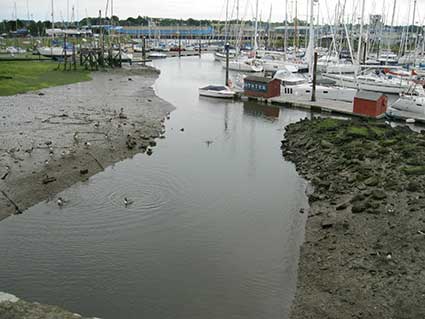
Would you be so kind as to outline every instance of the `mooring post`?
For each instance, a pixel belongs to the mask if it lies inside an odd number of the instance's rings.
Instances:
[[[103,34],[104,34],[102,25],[101,20],[101,10],[99,10],[99,16],[100,34],[99,38],[100,44],[100,50],[99,63],[103,68],[104,64],[104,38]]]
[[[121,46],[121,42],[119,42],[119,66],[121,69],[122,65],[122,57]]]
[[[143,36],[142,49],[142,53],[143,65],[145,65],[146,61],[146,36]]]
[[[314,102],[316,101],[316,89],[317,71],[317,67],[318,55],[316,51],[314,54],[313,75],[313,79],[312,90],[312,94],[311,101]]]
[[[181,55],[181,39],[180,32],[178,32],[178,41],[179,39],[178,44],[179,42],[178,49],[178,55],[180,59]]]
[[[227,43],[225,44],[226,60],[226,70],[225,85],[227,86],[229,82],[229,50],[230,46],[229,43]]]
[[[366,64],[367,46],[367,42],[365,41],[363,52],[363,64]]]
[[[64,55],[64,70],[68,69],[67,68],[67,53],[66,49],[67,45],[67,35],[65,32],[64,37],[63,53]]]
[[[201,44],[201,38],[199,38],[199,48],[197,49],[199,49],[198,53],[199,51],[199,57],[201,57],[201,53],[202,49]]]
[[[77,68],[76,64],[76,57],[75,42],[73,45],[73,66],[74,72]]]

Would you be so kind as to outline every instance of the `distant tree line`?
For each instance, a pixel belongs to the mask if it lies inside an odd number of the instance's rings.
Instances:
[[[190,26],[194,27],[205,26],[223,27],[225,21],[203,19],[199,20],[190,18],[185,20],[184,19],[164,18],[154,18],[145,16],[131,17],[123,20],[116,16],[110,17],[91,17],[85,18],[77,22],[68,23],[59,21],[55,23],[55,28],[73,28],[86,26],[101,25],[138,26],[178,26]],[[45,30],[52,27],[51,21],[18,20],[3,20],[0,24],[0,34],[14,32],[18,30],[26,29],[28,34],[35,36],[45,35]],[[309,22],[297,19],[297,26],[307,26]],[[420,27],[416,26],[410,26],[410,32],[416,33]],[[244,21],[245,26],[252,26],[254,22],[250,20],[248,21]],[[403,27],[402,26],[394,27],[394,31],[401,32]],[[283,22],[271,23],[272,27],[283,24]],[[235,20],[232,20],[228,23],[233,25],[239,22]],[[347,27],[350,29],[359,25],[348,25]],[[292,21],[287,24],[292,27],[295,23]],[[260,23],[264,26],[268,22],[263,22]]]

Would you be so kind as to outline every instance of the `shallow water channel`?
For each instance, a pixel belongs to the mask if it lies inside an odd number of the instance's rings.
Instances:
[[[78,313],[105,318],[183,318],[188,319],[228,318],[259,319],[286,318],[295,290],[299,248],[304,236],[305,215],[299,213],[300,208],[306,207],[305,182],[297,175],[294,165],[283,159],[279,148],[284,126],[308,115],[306,112],[262,105],[251,102],[232,102],[198,97],[197,88],[203,85],[223,83],[224,75],[221,65],[208,56],[167,59],[153,62],[162,72],[154,87],[157,94],[177,107],[167,124],[167,138],[159,141],[151,157],[141,154],[110,167],[87,182],[76,185],[60,194],[70,202],[60,210],[54,201],[40,203],[21,215],[8,218],[0,223],[0,289],[25,299],[58,305]],[[124,196],[135,202],[126,208],[123,203]]]

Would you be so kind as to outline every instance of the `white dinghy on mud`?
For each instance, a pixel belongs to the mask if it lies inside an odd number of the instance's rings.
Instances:
[[[235,97],[236,92],[231,90],[228,86],[227,86],[210,85],[205,87],[199,88],[199,95],[202,96],[216,98],[226,98],[230,99]]]

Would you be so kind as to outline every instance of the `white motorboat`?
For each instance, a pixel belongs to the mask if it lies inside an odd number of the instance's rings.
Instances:
[[[229,69],[231,70],[243,72],[262,72],[264,69],[260,62],[258,60],[254,59],[246,59],[244,60],[235,60],[229,61]],[[223,62],[222,63],[223,68],[226,68],[226,64],[227,63]]]
[[[199,95],[202,96],[217,98],[232,98],[235,96],[236,92],[232,91],[228,86],[222,86],[210,85],[205,87],[199,88]]]
[[[40,47],[42,48],[38,48],[38,50],[39,54],[44,56],[46,57],[57,58],[67,56],[72,56],[73,52],[73,50],[71,49],[65,49],[62,47]]]
[[[26,52],[26,50],[22,48],[18,47],[7,47],[6,49],[6,53],[8,53],[12,55],[17,54],[25,54]]]
[[[147,48],[145,48],[145,51],[142,45],[134,45],[133,47],[133,51],[136,53],[143,53],[143,51],[148,52]]]
[[[160,59],[167,58],[167,54],[166,53],[158,52],[150,52],[149,54],[148,52],[148,57],[152,59]]]
[[[133,59],[133,54],[121,51],[121,61],[124,62],[131,62]],[[117,59],[119,59],[119,50],[112,50],[112,56]],[[105,57],[107,57],[108,53],[106,51],[105,53]]]
[[[217,61],[221,61],[219,62],[226,61],[226,52],[215,52],[214,55],[214,59]],[[234,59],[236,57],[236,53],[234,52],[229,52],[229,59]]]

